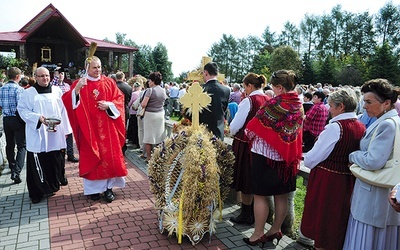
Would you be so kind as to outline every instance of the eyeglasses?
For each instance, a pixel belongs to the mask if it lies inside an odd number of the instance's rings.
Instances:
[[[50,75],[37,75],[37,77],[42,78],[46,77],[50,77]]]

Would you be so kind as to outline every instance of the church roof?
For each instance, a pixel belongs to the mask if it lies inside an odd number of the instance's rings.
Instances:
[[[70,39],[82,47],[89,47],[91,42],[93,41],[97,43],[97,50],[114,50],[127,52],[139,50],[133,47],[123,45],[82,36],[75,28],[62,14],[62,13],[51,4],[50,4],[45,8],[26,24],[18,31],[14,32],[0,32],[0,43],[5,44],[25,44],[27,40],[35,34],[59,34],[62,29],[62,33]]]
[[[25,41],[23,38],[26,34],[26,32],[0,32],[0,42],[5,43],[9,42],[10,43],[25,43]]]

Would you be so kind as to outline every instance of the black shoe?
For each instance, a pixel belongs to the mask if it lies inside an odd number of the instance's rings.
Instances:
[[[252,225],[254,222],[254,217],[252,213],[252,209],[253,209],[252,205],[248,205],[242,204],[241,213],[236,217],[231,217],[230,220],[231,221],[237,224],[241,224]]]
[[[233,223],[239,224],[252,225],[254,222],[254,218],[249,217],[245,216],[244,217],[241,213],[239,216],[235,217],[230,217],[230,221],[235,222]]]
[[[79,162],[79,158],[78,160],[75,156],[68,156],[67,160],[71,162]]]
[[[65,186],[68,185],[68,181],[67,178],[64,177],[60,182],[61,186]]]
[[[115,200],[115,195],[112,190],[113,189],[107,189],[104,193],[104,198],[106,202],[110,203]]]
[[[31,199],[32,204],[36,204],[40,202],[42,200],[40,199]]]
[[[90,197],[89,198],[94,201],[100,200],[101,197],[100,194],[92,194],[88,196]]]
[[[14,184],[18,184],[22,182],[19,175],[16,175],[13,180],[14,180]]]

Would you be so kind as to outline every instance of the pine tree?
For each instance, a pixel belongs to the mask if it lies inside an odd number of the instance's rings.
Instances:
[[[377,47],[375,55],[371,58],[370,62],[370,66],[369,78],[371,79],[380,78],[384,78],[390,80],[394,85],[399,85],[399,74],[400,72],[398,64],[398,57],[392,54],[391,49],[388,43],[384,43],[382,47]]]

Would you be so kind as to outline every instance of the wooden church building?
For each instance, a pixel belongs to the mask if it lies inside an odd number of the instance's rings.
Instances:
[[[88,50],[91,42],[97,42],[97,49],[95,55],[101,59],[102,64],[106,71],[113,70],[120,67],[122,60],[122,55],[128,55],[129,61],[129,76],[133,75],[133,53],[139,49],[135,48],[82,36],[61,13],[60,11],[50,4],[45,8],[17,32],[0,32],[0,52],[14,52],[17,58],[26,60],[30,69],[41,66],[47,67],[50,71],[57,66],[62,66],[68,74],[66,75],[72,79],[76,78],[75,74],[84,65],[84,61],[87,56]]]

